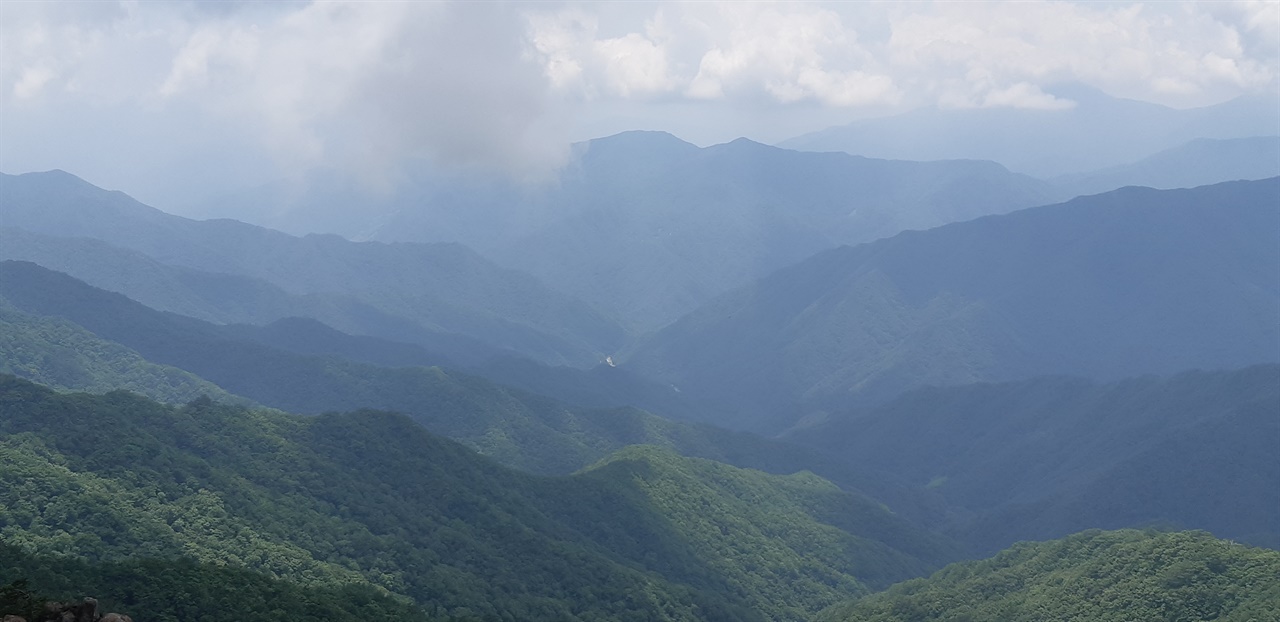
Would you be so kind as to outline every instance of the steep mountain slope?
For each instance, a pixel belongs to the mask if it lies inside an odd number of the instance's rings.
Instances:
[[[814,604],[841,592],[858,592],[864,588],[849,580],[851,573],[872,589],[882,589],[901,577],[921,574],[920,558],[938,554],[938,541],[925,538],[876,504],[845,493],[831,483],[807,472],[784,477],[761,478],[758,472],[739,469],[713,461],[683,458],[672,452],[648,446],[632,446],[617,453],[579,477],[605,482],[638,498],[633,504],[661,507],[663,518],[677,528],[689,553],[704,562],[709,572],[735,578],[726,588],[772,620],[806,619]],[[579,510],[575,526],[589,531],[610,520],[592,510]],[[628,532],[637,555],[647,555],[648,540]],[[620,535],[608,534],[609,542]]]
[[[987,162],[894,162],[834,154],[798,153],[743,140],[701,149],[662,132],[630,132],[579,144],[574,158],[556,182],[535,188],[494,189],[492,180],[446,181],[410,191],[374,235],[375,240],[460,241],[504,265],[531,272],[552,286],[581,298],[640,332],[660,327],[717,294],[824,249],[983,215],[1062,200],[1053,187]]]
[[[198,561],[267,572],[309,586],[370,582],[452,614],[532,620],[619,620],[640,616],[660,620],[766,619],[747,608],[810,611],[862,590],[862,580],[878,585],[912,575],[947,554],[947,547],[870,503],[810,476],[780,477],[710,465],[660,452],[618,458],[638,470],[622,476],[606,467],[570,478],[538,478],[502,468],[459,445],[433,437],[403,416],[370,412],[309,418],[217,405],[205,399],[174,409],[125,393],[60,395],[13,377],[0,377],[1,536],[19,549],[102,561],[186,556]],[[725,565],[748,540],[737,539],[731,526],[771,535],[799,529],[797,538],[767,537],[771,547],[750,558],[759,572],[821,577],[800,590],[743,591],[752,570]],[[783,501],[803,514],[734,516],[735,486]],[[820,538],[843,544],[817,555],[803,547]],[[695,523],[677,509],[697,507],[708,509]],[[732,483],[702,482],[709,469]],[[672,484],[657,491],[645,489],[650,478]]]
[[[1192,187],[1236,180],[1258,180],[1280,175],[1280,136],[1263,136],[1222,140],[1198,139],[1158,153],[1133,163],[1090,172],[1056,178],[1050,181],[1074,195],[1094,194],[1126,186],[1141,186],[1165,189]]]
[[[1198,138],[1221,139],[1280,135],[1280,97],[1273,92],[1248,95],[1218,105],[1195,109],[1179,110],[1145,102],[1115,98],[1084,85],[1068,84],[1047,91],[1066,104],[1056,109],[1015,109],[1004,107],[984,107],[945,109],[925,108],[886,118],[868,119],[800,136],[780,143],[781,147],[810,151],[841,151],[870,157],[925,160],[972,158],[998,162],[1017,172],[1048,178],[1126,164]]]
[[[1040,378],[1018,382],[916,390],[874,409],[844,413],[812,428],[793,432],[789,440],[825,450],[856,469],[931,490],[957,512],[949,529],[981,551],[993,551],[1023,539],[1049,539],[1090,528],[1118,528],[1158,523],[1211,531],[1218,536],[1272,546],[1280,544],[1280,467],[1274,455],[1280,444],[1280,365],[1263,365],[1230,372],[1188,372],[1166,378],[1146,377],[1105,384],[1066,378]]]
[[[1259,621],[1276,619],[1276,605],[1280,598],[1280,552],[1246,547],[1199,532],[1157,533],[1130,531],[1106,532],[1091,531],[1053,542],[1022,543],[987,560],[954,564],[928,578],[910,581],[857,601],[828,609],[818,618],[825,622],[928,622],[946,620],[1000,620],[1004,622],[1055,620],[1066,622],[1123,622],[1133,620],[1188,620]]]
[[[353,243],[334,236],[295,237],[234,221],[194,221],[170,215],[138,203],[122,193],[104,191],[63,172],[0,176],[0,218],[5,226],[61,237],[89,237],[147,254],[160,262],[204,271],[254,277],[292,294],[336,294],[355,299],[388,315],[408,319],[426,329],[456,333],[547,362],[593,365],[620,344],[624,333],[611,321],[580,302],[553,291],[523,273],[499,268],[460,245]]]
[[[1056,205],[983,218],[824,253],[721,297],[643,341],[621,366],[741,408],[741,418],[717,420],[722,424],[760,430],[781,430],[804,416],[852,399],[879,401],[914,387],[1066,374],[1106,379],[1198,368],[1228,368],[1280,359],[1280,250],[1274,233],[1280,229],[1280,178],[1171,191],[1130,188]]]

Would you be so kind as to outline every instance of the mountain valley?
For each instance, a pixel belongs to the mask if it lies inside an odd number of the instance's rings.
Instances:
[[[291,234],[238,221],[180,218],[59,171],[0,176],[0,613],[43,622],[44,601],[78,602],[87,595],[138,620],[281,620],[846,622],[880,620],[1277,620],[1280,578],[1280,188],[1273,137],[1200,134],[1181,145],[1072,174],[1035,180],[989,160],[899,161],[781,149],[744,139],[702,148],[660,132],[631,132],[578,144],[558,183],[536,190],[474,174],[420,179],[357,218],[339,203],[364,197],[339,175],[274,211]],[[310,209],[344,215],[349,238],[303,230]],[[239,197],[250,212],[280,197],[270,188]]]

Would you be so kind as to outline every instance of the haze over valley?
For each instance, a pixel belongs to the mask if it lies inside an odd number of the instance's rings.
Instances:
[[[289,3],[3,3],[0,19],[0,616],[7,621],[235,620],[607,621],[1280,620],[1280,7],[1270,3]]]

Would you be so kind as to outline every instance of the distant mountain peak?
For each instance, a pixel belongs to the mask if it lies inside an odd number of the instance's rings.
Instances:
[[[669,132],[653,130],[631,130],[586,141],[589,145],[608,144],[623,144],[631,146],[644,145],[663,145],[682,146],[697,149],[696,145],[683,140]]]

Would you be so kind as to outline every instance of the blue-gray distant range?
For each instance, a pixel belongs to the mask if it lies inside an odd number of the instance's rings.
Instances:
[[[1198,368],[1219,369],[1280,360],[1280,177],[1178,190],[1127,188],[1062,203],[902,234],[872,243],[827,251],[721,296],[644,339],[622,361],[622,367],[708,397],[737,425],[773,433],[851,401],[887,399],[909,388],[1065,374],[1104,379]]]
[[[231,217],[297,234],[334,233],[360,240],[462,243],[500,265],[530,273],[549,286],[588,303],[635,335],[661,327],[723,292],[828,248],[874,240],[898,233],[1055,202],[1130,185],[1175,188],[1280,175],[1280,99],[1254,95],[1207,108],[1184,110],[1114,98],[1080,86],[1055,91],[1075,106],[1060,110],[921,110],[886,119],[868,120],[769,146],[743,139],[702,149],[663,132],[630,132],[575,145],[569,162],[556,179],[526,186],[494,175],[448,173],[410,165],[391,191],[371,191],[340,171],[318,171],[302,182],[273,184],[212,199],[197,211],[205,215]]]
[[[1197,139],[1229,139],[1280,135],[1280,93],[1253,93],[1213,106],[1181,110],[1151,103],[1115,98],[1083,85],[1071,84],[1046,90],[1068,105],[1064,108],[1044,110],[999,108],[955,109],[924,108],[889,118],[864,120],[807,134],[781,142],[778,146],[807,151],[839,151],[871,157],[915,160],[978,159],[997,161],[1014,171],[1045,179],[1090,172],[1128,164]],[[1229,177],[1197,180],[1203,183],[1255,177]],[[1179,181],[1175,187],[1200,185]]]

